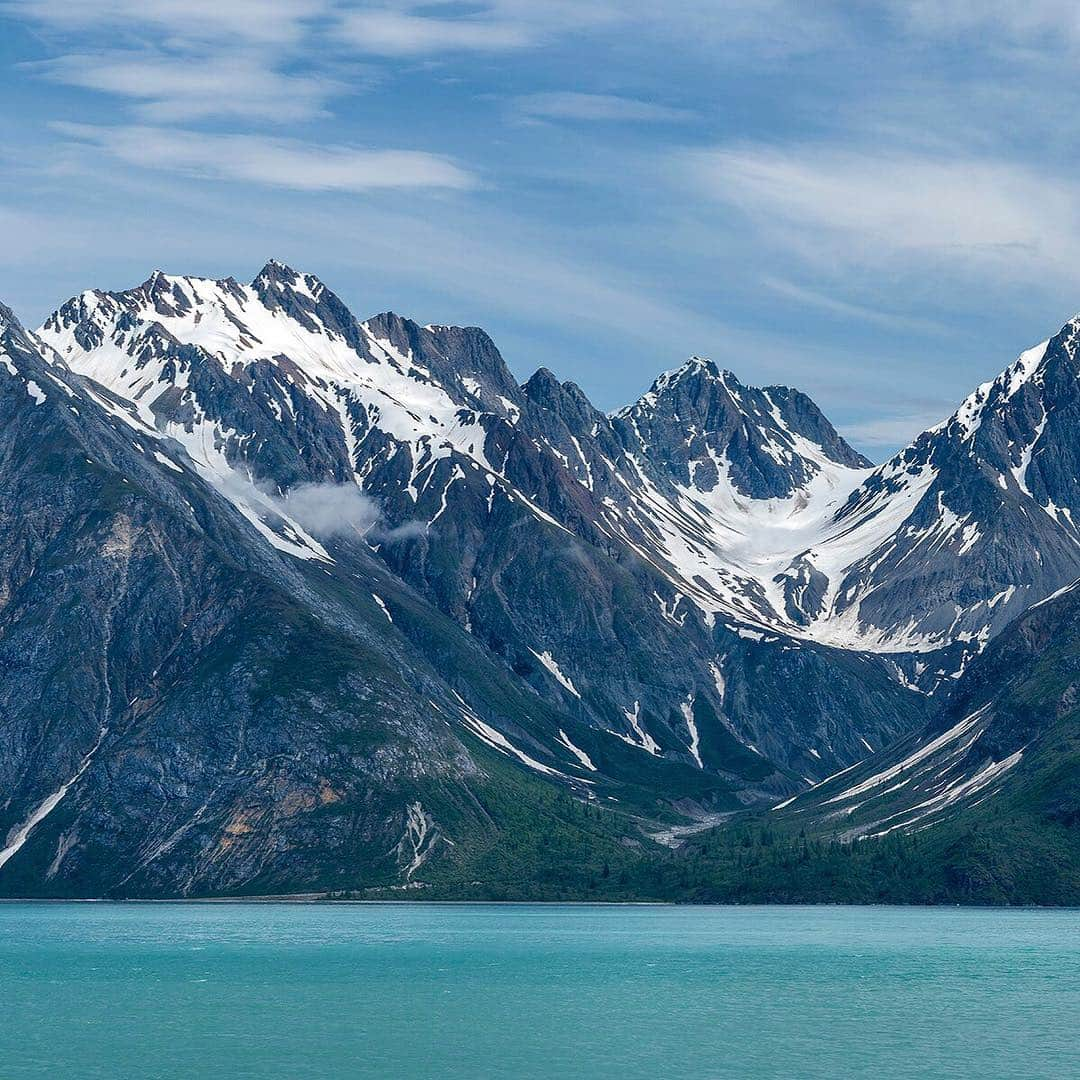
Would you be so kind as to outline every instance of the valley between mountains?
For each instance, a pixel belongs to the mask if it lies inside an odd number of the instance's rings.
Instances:
[[[418,324],[391,312],[360,320],[318,278],[270,261],[249,284],[156,273],[128,292],[87,291],[63,304],[34,332],[0,310],[0,896],[198,897],[251,895],[1075,903],[1080,896],[1080,530],[1080,321],[1073,321],[971,394],[952,415],[878,467],[851,448],[807,396],[788,387],[753,388],[710,360],[695,358],[661,375],[635,403],[608,415],[544,368],[520,385],[482,329]]]

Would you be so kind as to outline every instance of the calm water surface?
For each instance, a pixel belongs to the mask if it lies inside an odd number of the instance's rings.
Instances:
[[[393,1077],[414,1078],[785,1078],[1080,1078],[1080,911],[854,908],[709,908],[540,906],[0,904],[0,1077],[60,1080],[155,1078],[163,1080]]]

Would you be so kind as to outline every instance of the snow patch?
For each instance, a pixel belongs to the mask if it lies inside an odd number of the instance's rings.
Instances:
[[[587,753],[572,742],[564,730],[560,728],[558,741],[575,756],[583,767],[594,772],[598,770]]]
[[[629,744],[645,751],[654,756],[661,754],[661,747],[643,727],[640,717],[640,703],[635,701],[632,710],[623,710],[625,716],[633,731],[637,737],[637,741],[622,733],[612,732]]]
[[[7,836],[7,844],[0,852],[0,869],[13,858],[26,842],[34,828],[44,820],[65,797],[68,792],[84,774],[101,745],[107,733],[107,728],[102,728],[96,742],[71,778],[39,804],[22,824],[12,829]]]
[[[564,688],[580,700],[581,695],[572,682],[562,671],[549,651],[538,652],[530,648],[530,651]]]
[[[704,768],[700,752],[700,738],[693,711],[694,701],[694,695],[690,694],[686,701],[681,703],[680,708],[690,736],[689,751],[700,769]]]

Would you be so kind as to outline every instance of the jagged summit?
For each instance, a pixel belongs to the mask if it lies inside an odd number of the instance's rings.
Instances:
[[[20,365],[29,360],[34,367],[41,364],[52,367],[59,360],[35,335],[26,329],[11,308],[0,302],[0,356],[4,357],[9,370],[14,363]]]
[[[729,379],[739,386],[738,380],[732,372],[720,369],[712,360],[696,356],[692,356],[678,366],[661,372],[655,379],[647,391],[636,401],[615,411],[612,416],[625,417],[635,409],[653,405],[663,393],[684,380],[699,374],[723,383]]]
[[[21,324],[11,309],[0,301],[0,330],[9,328],[22,329]]]
[[[818,408],[807,395],[792,387],[776,384],[759,388],[743,382],[731,369],[722,368],[710,359],[694,356],[678,367],[662,373],[637,401],[615,412],[614,416],[626,418],[655,409],[659,406],[689,405],[693,414],[721,402],[757,416],[794,407],[802,422],[810,427],[810,436],[817,440],[825,437],[838,460],[863,469],[871,464],[843,442]]]
[[[75,368],[136,405],[143,422],[169,432],[213,477],[240,471],[282,490],[299,482],[354,476],[393,502],[404,492],[399,518],[409,521],[428,489],[441,493],[432,513],[444,513],[441,495],[465,497],[461,474],[483,484],[483,505],[495,512],[497,491],[510,484],[543,520],[589,520],[669,568],[669,577],[709,612],[722,611],[757,620],[789,622],[758,580],[780,574],[807,533],[783,525],[756,539],[762,551],[748,560],[737,519],[759,500],[799,500],[814,521],[857,483],[865,462],[846,447],[807,398],[745,387],[710,361],[697,358],[661,378],[639,403],[609,419],[594,408],[580,388],[542,369],[520,387],[490,338],[481,328],[421,325],[390,311],[361,321],[319,280],[271,260],[249,286],[218,280],[162,275],[147,286],[120,293],[83,293],[48,319],[41,333]]]
[[[124,293],[84,292],[48,319],[40,334],[72,366],[136,405],[143,421],[167,431],[216,474],[245,470],[285,491],[293,483],[353,476],[391,502],[403,523],[419,512],[429,490],[441,521],[457,500],[482,497],[485,513],[496,513],[499,492],[508,484],[537,515],[577,533],[586,526],[628,544],[709,618],[724,617],[845,648],[904,653],[976,648],[1027,604],[1061,585],[1073,570],[1078,540],[1071,516],[1080,510],[1080,460],[1074,460],[1072,432],[1079,423],[1075,321],[970,396],[953,417],[877,469],[842,438],[810,398],[790,386],[751,387],[714,361],[697,355],[659,376],[637,402],[605,417],[578,388],[542,368],[520,386],[489,336],[480,328],[420,324],[391,311],[360,320],[317,278],[270,259],[251,283],[158,274]],[[1030,561],[1028,579],[1016,575]]]
[[[273,279],[281,279],[294,280],[301,275],[289,265],[275,258],[270,258],[255,276],[255,280],[261,277]]]
[[[725,469],[739,493],[756,499],[787,498],[806,487],[822,470],[838,465],[851,470],[869,469],[870,463],[847,444],[808,397],[789,388],[775,387],[760,389],[742,383],[731,371],[719,368],[713,361],[694,356],[680,367],[663,373],[637,402],[613,415],[617,420],[630,425],[654,455],[660,455],[680,483],[690,483],[705,492],[713,491]]]

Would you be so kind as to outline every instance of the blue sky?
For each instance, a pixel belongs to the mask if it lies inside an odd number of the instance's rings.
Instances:
[[[0,237],[0,297],[32,324],[84,287],[126,288],[153,270],[248,278],[271,256],[317,274],[361,316],[391,308],[426,322],[470,323],[488,328],[519,378],[541,365],[578,382],[601,408],[633,400],[659,372],[692,354],[709,355],[750,383],[788,382],[809,392],[853,442],[877,460],[949,411],[971,389],[1080,310],[1079,15],[1074,3],[902,0],[849,2],[569,0],[370,4],[317,0],[0,0]]]

